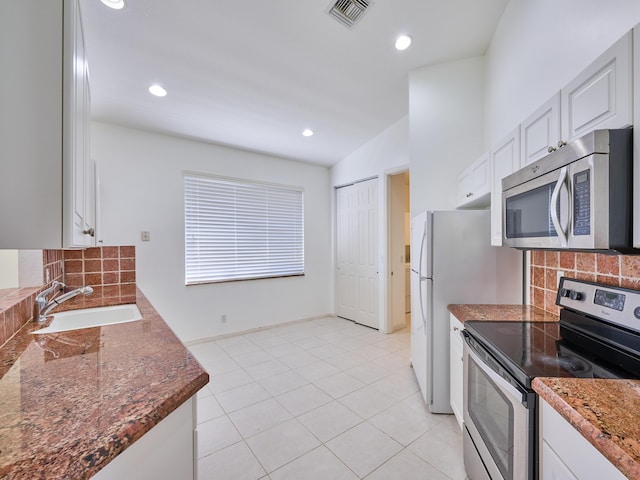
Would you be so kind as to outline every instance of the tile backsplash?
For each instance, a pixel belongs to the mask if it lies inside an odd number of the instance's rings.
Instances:
[[[530,282],[530,304],[550,312],[558,314],[560,310],[555,304],[559,272],[563,272],[564,276],[579,279],[592,281],[614,286],[620,286],[625,288],[640,289],[640,256],[624,255],[608,255],[595,253],[546,251],[531,251]]]
[[[136,303],[135,246],[107,246],[77,250],[43,250],[43,287],[38,287],[0,290],[0,347],[37,314],[34,307],[36,295],[56,280],[65,283],[68,291],[78,287],[88,285],[94,289],[93,295],[85,296],[80,295],[55,308],[59,311],[98,306]]]
[[[68,290],[84,286],[90,286],[94,289],[94,293],[87,297],[79,296],[61,306],[59,310],[81,308],[100,305],[110,305],[135,302],[136,288],[135,257],[135,246],[107,246],[77,250],[63,250],[64,274],[64,281]]]

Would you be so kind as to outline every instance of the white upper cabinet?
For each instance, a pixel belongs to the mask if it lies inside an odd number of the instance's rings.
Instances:
[[[485,207],[489,205],[490,201],[489,195],[491,190],[490,157],[489,151],[475,161],[458,176],[457,185],[457,200],[458,208],[464,208]]]
[[[72,187],[63,189],[63,243],[67,246],[85,247],[95,245],[95,206],[94,169],[90,154],[90,95],[88,69],[84,41],[84,35],[78,0],[65,2],[65,22],[68,26],[64,32],[63,67],[65,71],[63,117],[63,166],[64,184]]]
[[[635,110],[636,120],[640,121],[640,92],[633,93],[633,68],[640,79],[640,39],[636,39],[636,60],[634,65],[633,32],[629,32],[599,57],[564,88],[524,120],[516,130],[493,149],[491,159],[492,174],[491,199],[492,245],[502,246],[501,182],[502,178],[560,148],[566,144],[596,129],[626,128],[632,125]],[[635,200],[634,245],[640,248],[640,193]],[[640,146],[636,146],[636,183],[635,192],[640,191],[640,159]]]
[[[19,248],[32,249],[88,246],[95,244],[91,235],[95,213],[93,169],[89,161],[90,102],[87,66],[78,0],[50,1],[22,0],[18,2],[0,2],[0,61],[2,65],[0,82],[0,178],[5,179],[0,194],[0,214],[3,224],[0,234],[0,248]]]
[[[633,35],[630,31],[599,57],[561,91],[562,125],[562,140],[568,142],[580,137],[596,129],[624,128],[633,124],[633,94],[632,47]]]
[[[531,115],[521,123],[521,168],[543,157],[555,149],[560,141],[560,94],[557,93]]]
[[[502,246],[502,179],[520,168],[520,127],[515,129],[492,150],[491,155],[492,180],[491,195],[491,245],[498,246]]]

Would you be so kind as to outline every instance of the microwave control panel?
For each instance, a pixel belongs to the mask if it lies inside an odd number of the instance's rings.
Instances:
[[[573,229],[573,235],[590,235],[591,231],[590,225],[591,211],[591,190],[590,173],[589,169],[573,174],[573,216],[574,220]]]

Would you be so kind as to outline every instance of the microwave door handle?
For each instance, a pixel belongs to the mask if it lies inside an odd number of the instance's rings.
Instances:
[[[559,195],[562,187],[565,183],[567,178],[567,167],[562,167],[560,170],[560,176],[555,186],[551,196],[550,209],[550,214],[553,225],[560,240],[561,247],[567,247],[567,230],[563,229],[560,223],[557,211],[558,211],[558,204],[560,200]]]

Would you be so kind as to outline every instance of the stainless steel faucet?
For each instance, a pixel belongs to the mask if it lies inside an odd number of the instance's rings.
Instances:
[[[93,289],[89,286],[86,286],[78,288],[61,295],[57,295],[57,293],[63,291],[65,287],[65,283],[54,281],[51,287],[46,289],[36,296],[36,300],[35,300],[38,312],[38,323],[45,323],[47,314],[54,308],[64,302],[80,294],[89,295],[93,293]],[[50,293],[54,293],[54,296],[48,300],[47,298]]]

